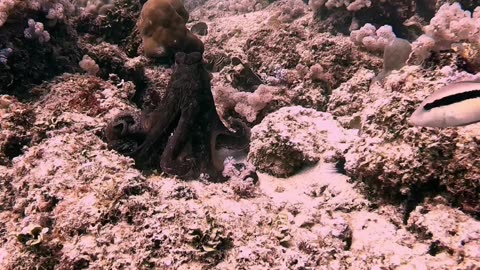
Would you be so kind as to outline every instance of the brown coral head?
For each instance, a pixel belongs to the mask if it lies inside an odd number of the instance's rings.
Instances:
[[[156,42],[154,38],[150,37],[143,37],[142,39],[144,55],[149,58],[162,57],[167,55],[167,52],[165,46],[161,45]]]
[[[188,14],[183,5],[182,1],[178,0],[149,0],[144,4],[137,24],[142,40],[145,55],[148,57],[173,57],[175,52],[199,52],[203,53],[204,49],[203,42],[190,32],[185,25],[188,19]]]

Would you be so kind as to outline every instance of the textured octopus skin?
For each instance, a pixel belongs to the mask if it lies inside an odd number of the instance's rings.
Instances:
[[[239,120],[234,122],[235,132],[231,132],[221,121],[216,109],[211,89],[209,72],[205,70],[201,53],[195,52],[190,54],[180,53],[175,54],[175,62],[171,79],[167,88],[166,94],[154,110],[140,114],[123,113],[116,116],[112,122],[107,126],[106,135],[109,147],[134,158],[138,167],[147,167],[158,161],[160,169],[164,172],[185,179],[191,179],[198,178],[201,173],[208,174],[212,181],[222,181],[222,161],[215,160],[216,144],[220,135],[224,138],[232,137],[236,140],[225,140],[229,142],[235,142],[233,147],[242,150],[248,149],[250,131],[248,127]]]

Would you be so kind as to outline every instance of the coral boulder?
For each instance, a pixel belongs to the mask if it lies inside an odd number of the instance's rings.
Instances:
[[[252,128],[251,143],[249,155],[250,161],[261,171],[280,177],[287,177],[292,175],[306,165],[314,163],[322,159],[329,161],[336,161],[340,159],[343,150],[348,144],[352,140],[352,136],[336,122],[330,114],[298,106],[281,108],[277,111],[266,116],[260,124]]]

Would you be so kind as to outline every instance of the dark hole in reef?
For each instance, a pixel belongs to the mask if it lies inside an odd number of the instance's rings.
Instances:
[[[448,96],[445,97],[426,104],[424,107],[425,110],[431,110],[431,109],[449,105],[463,101],[470,99],[476,98],[480,98],[480,89],[478,90],[473,90],[456,94]]]
[[[74,270],[79,270],[88,268],[89,266],[90,261],[84,258],[81,258],[74,262],[73,267]]]
[[[0,243],[2,243],[2,244],[7,242],[9,240],[4,236],[8,234],[5,223],[0,223],[0,237],[1,237],[0,239],[2,239]]]
[[[216,139],[216,143],[215,147],[216,149],[225,148],[229,146],[238,144],[238,138],[232,136],[228,136],[223,134],[219,134]]]
[[[30,142],[30,138],[15,137],[6,144],[4,150],[4,154],[11,160],[14,158],[23,154],[23,149],[22,151],[23,146],[28,145]]]
[[[116,209],[114,209],[109,212],[104,214],[100,223],[101,223],[101,225],[111,224],[113,225],[117,224],[120,220],[121,214],[120,210]]]
[[[132,98],[131,97],[132,102],[138,107],[143,109],[143,105],[145,97],[147,94],[147,84],[148,86],[146,79],[142,80],[139,80],[135,82],[135,86],[136,90]]]
[[[124,194],[127,196],[137,196],[143,194],[145,191],[144,187],[141,185],[135,185],[124,189]]]
[[[132,213],[128,212],[127,214],[126,212],[126,220],[127,224],[132,225],[134,224],[133,219]]]
[[[412,186],[409,194],[404,201],[404,209],[403,224],[406,225],[411,213],[419,204],[423,202],[424,198],[429,195],[442,193],[446,188],[441,186],[438,180],[435,179],[423,185],[417,186]]]
[[[476,74],[478,69],[480,68],[476,66],[477,65],[471,63],[471,62],[459,55],[456,59],[455,62],[455,64],[459,70],[463,70],[469,73]]]
[[[346,245],[345,246],[345,250],[348,251],[350,250],[352,243],[352,235],[351,232],[345,240]]]
[[[429,247],[428,254],[432,256],[435,256],[441,251],[440,242],[437,240],[431,243]]]
[[[83,235],[87,234],[87,229],[83,227],[79,228],[78,228],[69,232],[69,236],[71,237]]]
[[[416,12],[427,21],[431,20],[431,18],[433,18],[435,14],[435,2],[423,0],[420,0],[416,2]]]
[[[338,173],[345,175],[347,174],[345,167],[345,165],[346,161],[344,157],[343,157],[339,159],[335,165],[335,169],[336,169]]]

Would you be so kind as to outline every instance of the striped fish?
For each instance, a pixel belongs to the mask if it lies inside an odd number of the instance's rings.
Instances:
[[[231,63],[231,60],[228,55],[221,53],[214,56],[211,64],[212,66],[212,72],[220,72],[223,68]]]
[[[426,98],[411,116],[408,122],[412,125],[416,126],[437,127],[449,127],[469,125],[480,121],[480,81],[467,81],[465,82],[459,82],[444,86]]]

